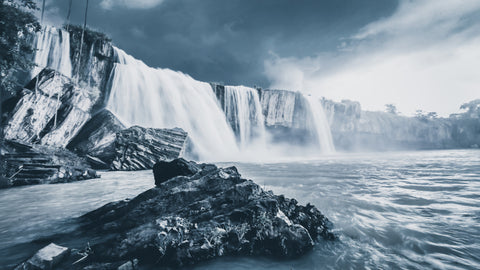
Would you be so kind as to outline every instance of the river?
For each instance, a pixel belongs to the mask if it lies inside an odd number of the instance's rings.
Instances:
[[[338,241],[318,243],[312,252],[296,260],[277,261],[266,258],[223,258],[197,265],[194,269],[402,269],[480,269],[480,150],[443,150],[439,151],[425,151],[334,155],[315,159],[277,162],[235,163],[219,163],[219,166],[236,165],[244,177],[250,178],[263,187],[276,193],[296,198],[300,203],[313,203],[333,222]],[[101,172],[103,178],[66,184],[31,186],[0,190],[0,266],[10,266],[31,255],[35,250],[23,244],[53,232],[67,232],[75,227],[73,218],[95,209],[108,202],[132,197],[154,186],[151,171],[135,172]]]

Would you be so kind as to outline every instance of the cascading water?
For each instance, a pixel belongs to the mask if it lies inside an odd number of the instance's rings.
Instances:
[[[254,144],[259,144],[260,146],[264,146],[266,142],[265,121],[264,117],[262,113],[262,108],[257,90],[243,86],[225,86],[225,99],[224,110],[228,121],[229,121],[237,135],[241,149],[244,149]]]
[[[322,153],[334,153],[335,149],[328,120],[325,113],[322,105],[318,97],[308,96],[304,96],[307,101],[312,121],[312,128],[311,128],[314,132],[319,146]]]
[[[72,66],[70,56],[70,36],[68,32],[62,29],[58,29],[54,27],[44,26],[40,32],[35,37],[34,45],[36,49],[34,58],[34,62],[37,66],[32,70],[31,75],[33,79],[43,68],[47,67],[53,69],[62,74],[68,77],[72,77]]]
[[[179,127],[187,131],[195,152],[201,160],[232,159],[239,151],[236,143],[235,136],[227,121],[209,84],[195,80],[185,74],[167,69],[156,69],[150,67],[115,47],[115,52],[117,60],[110,78],[111,88],[111,93],[107,108],[119,117],[126,125],[140,125],[145,127],[168,128]]]

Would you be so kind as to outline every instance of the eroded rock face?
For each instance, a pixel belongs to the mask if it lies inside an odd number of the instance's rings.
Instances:
[[[452,119],[442,118],[426,119],[422,119],[415,117],[408,117],[379,111],[375,112],[367,111],[362,111],[359,103],[347,100],[340,102],[335,102],[323,99],[322,102],[329,120],[335,145],[339,149],[354,151],[412,149],[436,149],[455,148],[460,146],[459,141],[455,139]]]
[[[109,169],[111,164],[115,158],[115,145],[116,133],[126,128],[109,110],[102,110],[102,111],[93,116],[82,128],[78,134],[67,146],[67,148],[82,156],[86,156],[88,161],[94,168],[103,169]]]
[[[151,169],[158,161],[169,161],[179,157],[184,147],[187,136],[186,132],[179,128],[169,129],[144,128],[139,126],[136,126],[117,132],[114,144],[115,148],[114,152],[115,158],[109,167],[113,170],[138,170]]]
[[[228,255],[264,255],[282,258],[291,258],[304,254],[313,247],[317,238],[333,239],[333,235],[329,232],[329,221],[313,205],[301,206],[293,199],[288,199],[263,190],[251,180],[242,179],[235,167],[219,168],[210,164],[193,164],[197,170],[192,176],[176,176],[164,182],[132,199],[108,204],[82,217],[82,231],[92,237],[91,245],[95,258],[80,267],[116,262],[120,265],[135,258],[139,260],[140,265],[155,265],[165,267],[175,267],[192,264],[217,257]],[[177,174],[183,174],[180,169]]]
[[[5,128],[5,138],[19,140],[29,143],[37,143],[59,147],[65,147],[75,136],[90,117],[90,112],[94,104],[98,101],[99,95],[94,89],[76,87],[72,80],[52,70],[45,69],[27,85],[22,97],[17,104]]]
[[[67,150],[53,147],[29,144],[12,141],[4,141],[5,150],[0,157],[0,166],[2,170],[0,174],[4,176],[0,184],[0,188],[6,188],[14,186],[41,184],[46,184],[63,183],[89,179],[95,178],[99,177],[95,171],[91,169],[85,161],[81,158]]]

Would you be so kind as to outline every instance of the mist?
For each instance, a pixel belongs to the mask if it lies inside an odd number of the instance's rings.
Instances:
[[[476,1],[401,1],[395,12],[390,16],[373,22],[363,27],[355,34],[338,40],[336,51],[305,57],[282,57],[271,51],[269,59],[264,61],[264,72],[271,82],[270,87],[277,89],[294,89],[336,100],[348,99],[359,101],[364,109],[373,111],[384,110],[384,104],[395,104],[402,114],[410,116],[418,110],[437,112],[442,117],[458,111],[461,104],[478,97],[480,81],[480,50],[480,31],[479,25],[480,3]]]

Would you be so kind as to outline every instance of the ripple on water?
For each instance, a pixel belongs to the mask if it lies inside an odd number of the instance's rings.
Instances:
[[[450,150],[368,154],[342,155],[316,160],[284,163],[231,163],[219,164],[227,166],[236,165],[244,177],[252,179],[269,190],[295,198],[302,204],[313,203],[333,222],[338,241],[319,243],[310,253],[296,260],[280,261],[267,258],[242,258],[230,257],[199,264],[195,269],[412,269],[480,269],[480,150]],[[19,188],[0,191],[0,266],[4,265],[9,254],[16,253],[9,258],[30,255],[20,249],[7,251],[15,244],[33,239],[54,230],[63,230],[68,226],[62,223],[108,202],[134,196],[153,186],[153,176],[148,172],[107,172],[102,174],[102,179],[68,184]]]

